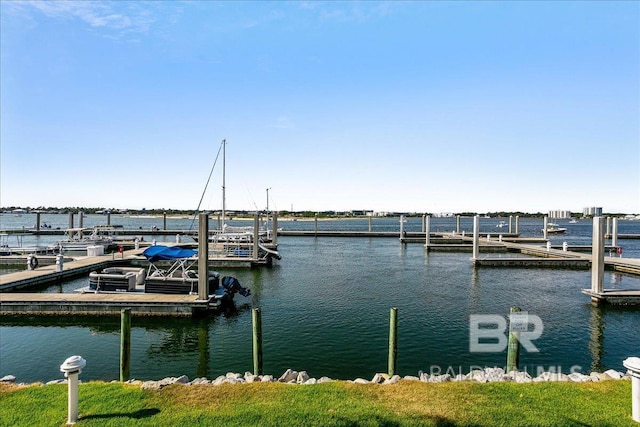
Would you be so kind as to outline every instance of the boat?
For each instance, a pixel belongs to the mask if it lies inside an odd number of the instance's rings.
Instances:
[[[101,246],[103,249],[102,253],[114,244],[123,228],[122,226],[109,226],[100,225],[92,227],[84,227],[70,228],[65,230],[66,239],[58,241],[56,244],[61,251],[85,251],[90,247],[97,247]]]
[[[502,220],[503,221],[499,221],[499,222],[496,226],[496,228],[501,228],[508,227],[508,223],[507,222]]]
[[[578,222],[578,220],[574,218],[570,220],[569,223],[572,224],[577,224]]]
[[[550,234],[561,234],[566,232],[568,230],[565,228],[554,226],[548,226],[547,229],[547,233]]]
[[[127,292],[138,292],[160,294],[198,295],[199,276],[197,270],[191,268],[198,262],[197,250],[159,245],[147,247],[143,253],[149,264],[148,269],[131,267],[111,267],[89,273],[89,286],[78,290],[80,292],[108,293]],[[231,276],[221,276],[218,272],[208,271],[209,297],[212,301],[211,305],[218,306],[232,301],[236,293],[246,297],[251,295],[250,290],[242,286],[236,278]]]
[[[258,254],[253,254],[253,244],[255,237],[255,231],[253,226],[237,227],[226,224],[226,140],[222,140],[218,155],[222,152],[222,204],[220,229],[209,231],[208,240],[210,247],[210,253],[216,256],[249,258],[253,259],[264,260],[267,265],[272,265],[273,259],[280,260],[281,256],[277,250],[277,245],[273,244],[272,230],[269,229],[268,192],[267,193],[267,219],[264,229],[259,228],[257,233],[258,243]],[[197,232],[190,235],[197,242],[200,240]],[[208,180],[201,198],[201,201],[206,192],[208,184]],[[191,225],[195,222],[195,214]],[[201,208],[199,204],[196,213]]]

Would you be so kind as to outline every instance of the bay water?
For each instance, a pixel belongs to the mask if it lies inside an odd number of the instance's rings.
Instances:
[[[465,373],[477,367],[504,366],[507,352],[476,352],[471,348],[470,315],[492,315],[507,318],[512,305],[540,318],[544,330],[533,342],[537,351],[521,351],[520,368],[534,375],[542,370],[587,372],[609,369],[624,370],[621,361],[630,356],[640,356],[640,307],[594,307],[580,289],[590,288],[591,271],[541,268],[473,268],[469,253],[426,252],[422,244],[401,244],[398,238],[302,237],[280,236],[278,243],[282,259],[270,268],[242,269],[217,269],[221,274],[235,276],[253,292],[247,299],[237,294],[234,308],[205,318],[132,317],[131,378],[147,380],[182,375],[213,378],[228,372],[243,372],[253,370],[251,309],[258,306],[262,313],[264,372],[278,377],[288,368],[307,371],[311,377],[326,376],[337,379],[369,378],[387,369],[390,308],[398,308],[398,374],[415,376],[420,370],[431,373]],[[117,380],[119,372],[120,316],[21,316],[0,316],[0,377],[11,373],[20,382],[48,381],[62,377],[58,366],[70,355],[80,355],[88,361],[81,379]],[[146,240],[175,241],[173,236],[149,236],[149,229],[164,226],[162,217],[111,216],[111,223],[139,230]],[[551,242],[587,245],[591,242],[592,220],[580,220],[576,225],[560,219],[560,226],[568,228],[565,235],[550,235]],[[318,220],[318,230],[368,230],[368,219]],[[605,271],[605,288],[640,289],[640,278]],[[1,215],[0,229],[33,228],[35,215]],[[43,292],[70,292],[88,284],[87,276],[34,291]],[[541,236],[542,219],[520,218],[521,237]],[[398,218],[373,219],[373,231],[400,231]],[[43,214],[40,221],[55,228],[67,228],[68,215]],[[454,231],[455,218],[431,218],[431,231]],[[624,256],[640,258],[640,240],[620,240]],[[283,230],[314,230],[314,221],[278,221]],[[167,229],[183,231],[192,227],[190,218],[167,218]],[[54,243],[60,236],[24,236],[23,245]],[[619,221],[619,233],[640,234],[640,221]],[[496,218],[481,218],[481,231],[498,234]],[[106,224],[105,215],[86,215],[84,226]],[[406,231],[421,231],[421,218],[408,218],[404,226]],[[463,218],[462,228],[469,235],[472,231],[472,218]],[[250,224],[236,219],[231,225]]]

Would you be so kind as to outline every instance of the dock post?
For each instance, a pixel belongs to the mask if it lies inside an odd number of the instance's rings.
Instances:
[[[543,221],[543,238],[546,240],[548,237],[548,216],[544,216]]]
[[[69,212],[68,219],[69,217],[68,224],[69,224],[68,227],[70,229],[74,228],[74,214],[73,212]],[[69,238],[71,239],[72,237],[70,234]]]
[[[611,235],[610,231],[611,227],[611,217],[607,216],[606,218],[606,222],[605,237],[606,238]]]
[[[58,272],[62,272],[63,270],[64,260],[64,256],[60,253],[56,255],[56,262],[55,260],[56,270]]]
[[[510,215],[509,218],[508,226],[508,230],[511,235],[512,232],[512,227],[513,215]]]
[[[272,224],[272,243],[273,245],[277,245],[278,233],[277,228],[278,230],[278,215],[277,211],[273,211]]]
[[[425,223],[426,219],[426,215],[424,214],[422,215],[421,228],[422,226],[421,231],[424,232],[425,232],[426,228],[426,224]]]
[[[519,363],[519,332],[515,330],[512,330],[511,325],[512,324],[511,319],[512,314],[520,312],[522,310],[518,307],[510,307],[510,315],[508,343],[507,354],[506,373],[513,371],[517,371]]]
[[[461,219],[460,215],[456,215],[456,234],[460,234],[460,225]]]
[[[166,211],[164,212],[163,213],[163,230],[166,231],[167,229],[167,215]]]
[[[198,298],[201,300],[206,300],[209,294],[208,261],[208,236],[209,232],[208,227],[208,213],[199,213],[198,248]]]
[[[263,364],[262,341],[262,332],[261,313],[260,308],[255,308],[252,310],[253,340],[253,353],[254,375],[263,375]]]
[[[121,310],[121,334],[120,357],[120,381],[123,382],[128,381],[130,377],[130,360],[131,338],[131,308],[125,308]]]
[[[428,249],[430,245],[430,216],[426,215],[424,218],[425,239],[425,248]]]
[[[318,228],[318,216],[317,212],[314,216],[314,235],[317,236]]]
[[[84,214],[82,211],[79,211],[78,214],[78,226],[79,228],[83,228],[83,224]]]
[[[519,216],[516,216],[515,219],[515,233],[518,234],[519,234]]]
[[[473,221],[473,247],[472,260],[477,260],[479,256],[479,216],[475,214]]]
[[[41,216],[40,212],[37,212],[36,215],[36,222],[35,227],[36,231],[40,230],[41,224]]]
[[[368,218],[368,230],[370,234],[372,231],[372,218],[370,215]]]
[[[389,339],[388,369],[389,376],[393,376],[396,372],[397,360],[397,308],[393,307],[390,311]]]
[[[568,244],[565,240],[562,245],[562,249],[564,252],[568,251]]]
[[[257,260],[258,258],[259,246],[259,215],[257,212],[255,215],[254,213],[253,230],[253,259]]]
[[[612,221],[612,231],[611,236],[612,242],[612,246],[616,247],[618,246],[617,242],[618,238],[618,218],[614,217]]]
[[[403,242],[404,240],[404,215],[400,215],[400,241]]]
[[[109,212],[111,211],[107,212],[107,226],[110,226],[111,224],[111,212]]]
[[[591,291],[594,293],[599,294],[603,293],[604,274],[604,217],[593,217],[592,253],[591,266]]]

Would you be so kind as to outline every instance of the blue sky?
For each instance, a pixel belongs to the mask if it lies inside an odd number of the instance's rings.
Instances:
[[[178,2],[21,2],[1,1],[1,17],[1,148],[0,206],[77,206],[81,207],[195,209],[223,138],[227,140],[226,191],[228,209],[264,209],[268,187],[270,208],[301,210],[352,210],[435,212],[547,211],[553,209],[579,211],[588,206],[602,206],[606,212],[640,213],[640,2],[460,2]],[[220,209],[222,167],[218,162],[201,208]]]

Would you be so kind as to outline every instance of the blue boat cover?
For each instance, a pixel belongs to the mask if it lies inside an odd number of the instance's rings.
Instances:
[[[154,245],[156,246],[151,246],[144,250],[143,254],[149,262],[155,262],[161,260],[173,260],[192,257],[193,255],[197,254],[197,250],[191,249],[187,249],[176,247],[171,247],[160,245]]]

